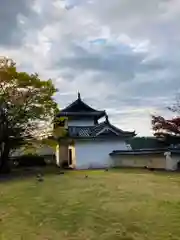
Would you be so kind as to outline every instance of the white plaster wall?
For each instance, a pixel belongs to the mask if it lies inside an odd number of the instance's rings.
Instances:
[[[115,140],[117,141],[108,140],[110,141],[96,140],[92,140],[90,141],[76,141],[75,145],[76,157],[76,168],[78,169],[97,168],[101,168],[113,166],[113,161],[109,153],[113,151],[114,150],[127,150],[127,147],[125,141]]]
[[[170,170],[173,171],[177,170],[177,165],[180,160],[180,157],[176,155],[171,155],[171,159],[166,159],[166,170]]]
[[[43,147],[38,150],[37,149],[37,154],[44,155],[48,155],[55,154],[55,150],[54,150],[51,148],[47,146],[48,147],[44,146],[46,147]]]
[[[43,147],[39,147],[39,149],[38,149],[34,152],[40,155],[51,155],[55,154],[55,150],[54,150],[51,148],[47,146]],[[20,156],[26,153],[26,150],[24,153],[23,149],[18,149],[11,155],[15,157],[18,156]]]
[[[94,120],[68,120],[68,126],[94,126]]]

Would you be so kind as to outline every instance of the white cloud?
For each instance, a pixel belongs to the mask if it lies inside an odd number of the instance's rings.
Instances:
[[[0,24],[0,29],[9,29],[7,42],[0,40],[0,47],[1,55],[9,55],[17,61],[20,69],[39,72],[43,78],[52,77],[60,91],[56,98],[62,108],[76,98],[77,91],[80,91],[86,102],[100,109],[108,109],[113,123],[117,123],[120,128],[130,129],[135,128],[139,134],[150,134],[150,113],[157,112],[166,114],[166,106],[172,102],[180,85],[180,77],[179,62],[180,54],[179,50],[180,38],[180,0],[154,0],[150,1],[138,0],[88,0],[35,0],[31,6],[27,0],[22,3],[13,12],[7,11],[6,15],[11,14],[13,21],[5,21]],[[10,29],[16,29],[16,36]]]

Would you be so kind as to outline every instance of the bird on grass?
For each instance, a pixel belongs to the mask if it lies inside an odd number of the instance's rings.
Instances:
[[[37,179],[37,181],[42,182],[44,181],[43,176],[41,173],[38,173],[36,177]]]

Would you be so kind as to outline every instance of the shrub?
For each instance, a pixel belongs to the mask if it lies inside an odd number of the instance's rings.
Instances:
[[[17,167],[26,167],[41,166],[45,166],[46,164],[46,163],[43,156],[34,155],[30,155],[30,154],[28,155],[24,155],[17,158],[15,160]]]

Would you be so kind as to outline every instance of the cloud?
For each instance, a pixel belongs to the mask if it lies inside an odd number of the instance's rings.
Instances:
[[[79,90],[86,101],[91,105],[100,109],[108,109],[113,123],[117,124],[121,128],[130,129],[135,128],[139,134],[150,134],[150,113],[157,112],[168,115],[166,108],[175,98],[176,93],[180,86],[179,53],[180,36],[179,32],[180,26],[180,0],[154,0],[150,1],[138,0],[133,1],[127,0],[114,0],[110,1],[98,0],[36,0],[32,1],[20,0],[15,4],[12,0],[5,1],[1,0],[5,10],[0,9],[0,31],[4,33],[0,40],[0,47],[1,55],[7,55],[12,57],[17,61],[19,69],[30,72],[34,71],[39,72],[43,78],[51,77],[60,91],[55,97],[62,108],[75,99]]]
[[[31,5],[33,2],[33,0],[20,0],[16,1],[8,0],[0,0],[0,45],[6,46],[8,47],[17,46],[22,43],[22,40],[24,36],[24,33],[22,28],[23,24],[23,17],[28,17],[31,11]]]

